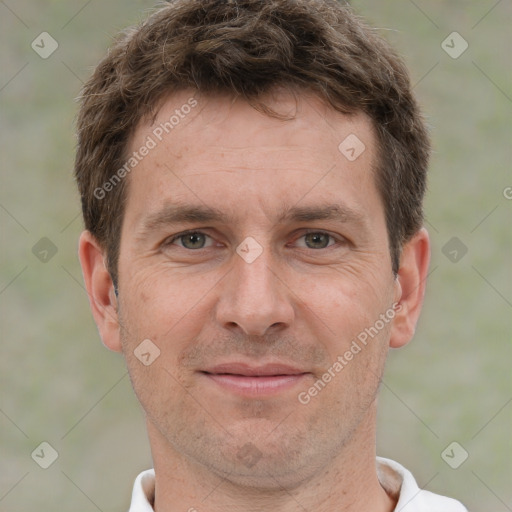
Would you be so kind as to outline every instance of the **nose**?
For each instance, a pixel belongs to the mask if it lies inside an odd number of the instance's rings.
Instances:
[[[291,300],[293,293],[280,275],[268,252],[264,251],[257,259],[249,263],[234,253],[234,267],[223,282],[216,310],[217,321],[224,329],[237,330],[247,335],[262,336],[274,331],[283,330],[292,324],[295,312]]]

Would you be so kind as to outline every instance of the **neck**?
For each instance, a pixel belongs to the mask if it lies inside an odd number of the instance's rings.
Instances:
[[[226,475],[222,475],[175,450],[154,425],[148,419],[148,430],[154,461],[156,479],[154,508],[156,512],[168,512],[179,510],[194,512],[224,512],[228,510],[243,510],[249,512],[295,512],[309,510],[320,512],[360,512],[367,509],[376,512],[393,512],[396,503],[382,487],[377,476],[375,438],[375,409],[373,406],[348,443],[337,453],[332,455],[324,467],[296,472],[310,475],[291,485],[288,481],[284,485],[276,479],[276,485],[271,488],[254,485],[241,485]]]

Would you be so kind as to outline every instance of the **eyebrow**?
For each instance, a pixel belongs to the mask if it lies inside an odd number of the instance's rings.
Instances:
[[[140,230],[142,234],[175,224],[188,223],[227,222],[226,212],[210,207],[204,206],[168,204],[160,210],[149,215],[143,221]]]
[[[308,222],[320,220],[331,220],[343,223],[349,223],[364,224],[365,218],[362,213],[346,206],[341,204],[330,204],[321,206],[301,207],[297,206],[284,210],[280,216],[277,222]]]
[[[216,222],[225,224],[234,223],[234,217],[225,211],[204,205],[190,205],[168,204],[160,210],[149,215],[143,220],[139,232],[142,237],[147,233],[172,225],[183,223],[203,223]],[[341,204],[329,204],[318,206],[296,206],[282,209],[276,220],[276,224],[291,222],[311,222],[319,220],[328,220],[343,223],[350,223],[362,225],[366,224],[364,215],[360,212]]]

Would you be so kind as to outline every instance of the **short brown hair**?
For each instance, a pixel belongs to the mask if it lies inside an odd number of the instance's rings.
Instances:
[[[244,99],[257,109],[275,117],[280,115],[264,105],[262,98],[277,87],[313,92],[332,108],[344,113],[365,112],[372,120],[377,134],[379,155],[377,164],[376,183],[384,204],[393,271],[397,273],[402,245],[419,230],[423,222],[422,206],[430,146],[426,128],[413,95],[407,71],[402,61],[386,42],[361,20],[348,5],[332,0],[171,0],[160,7],[141,25],[123,32],[84,87],[77,124],[78,134],[75,173],[81,197],[85,226],[106,250],[109,271],[116,284],[122,220],[128,179],[118,180],[102,198],[97,192],[125,164],[128,141],[138,124],[154,115],[161,101],[174,92],[190,88],[206,94],[223,93]]]

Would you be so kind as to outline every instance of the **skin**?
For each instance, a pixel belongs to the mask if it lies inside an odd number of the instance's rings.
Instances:
[[[382,200],[375,185],[376,141],[371,121],[363,114],[349,116],[333,111],[312,95],[304,94],[297,99],[285,91],[276,92],[266,101],[281,112],[295,114],[295,119],[283,121],[260,114],[245,102],[224,97],[197,97],[198,105],[131,172],[121,239],[118,299],[105,266],[105,252],[88,231],[81,235],[79,253],[93,314],[106,347],[124,353],[134,389],[145,411],[156,474],[155,509],[160,512],[195,509],[201,512],[249,511],[393,511],[396,501],[380,485],[375,462],[376,396],[388,349],[401,347],[412,338],[422,304],[430,252],[428,233],[422,228],[403,248],[398,276],[393,276]],[[269,397],[242,397],[213,383],[200,372],[210,365],[239,359],[254,365],[282,361],[309,372],[297,385]],[[298,394],[308,390],[350,347],[352,341],[395,304],[400,304],[393,319],[307,404],[299,403]],[[163,208],[180,205],[216,208],[229,218],[203,221],[149,222]],[[165,121],[195,93],[186,90],[165,100],[153,124],[140,124],[130,142],[129,152],[138,150],[157,125]],[[294,208],[320,208],[340,204],[348,213],[341,218],[287,219],[282,214]],[[349,161],[337,147],[350,134],[356,134],[367,148],[355,161]],[[147,367],[134,356],[134,349],[147,338],[160,349],[160,356]],[[235,251],[246,237],[253,237],[264,251],[250,264]],[[246,443],[259,459],[251,465],[239,454]],[[191,240],[173,237],[190,229],[208,235]]]

